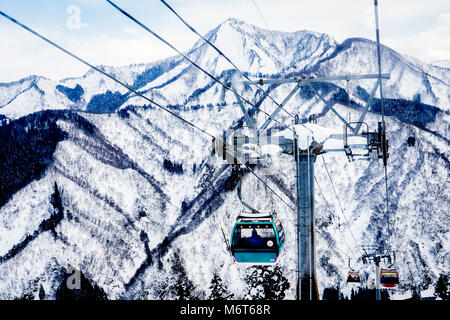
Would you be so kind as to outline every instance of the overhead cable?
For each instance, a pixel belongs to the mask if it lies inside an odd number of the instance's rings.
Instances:
[[[141,93],[135,90],[126,84],[98,67],[95,66],[76,55],[52,41],[18,21],[0,10],[0,15],[1,15],[14,23],[24,29],[45,41],[46,42],[60,50],[69,55],[80,62],[102,74],[124,87],[135,94],[146,100],[152,104],[158,107],[174,116],[184,122],[214,139],[214,136],[206,131],[207,130],[202,129],[191,122],[183,118],[179,115],[151,99],[145,96]]]
[[[188,61],[195,67],[204,73],[209,77],[219,84],[225,88],[223,89],[233,92],[233,93],[255,109],[264,113],[270,117],[270,115],[263,110],[256,106],[247,99],[240,94],[233,88],[223,82],[200,66],[185,54],[175,47],[137,19],[114,3],[114,2],[110,0],[106,0],[108,3],[121,13],[158,39],[175,51],[181,56]],[[275,119],[271,119],[273,120],[283,126],[283,124]],[[288,130],[295,131],[288,127],[287,127]]]
[[[183,22],[183,24],[210,46],[221,56],[229,62],[240,75],[249,81],[253,82],[254,80],[251,79],[243,72],[215,45],[210,41],[203,36],[184,19],[164,0],[160,0],[179,20]],[[276,101],[271,97],[269,93],[265,90],[256,82],[256,88],[262,92],[263,92],[264,96],[268,97],[272,101],[285,112],[290,116],[295,119],[295,116],[286,110]],[[269,118],[273,120],[272,116]]]

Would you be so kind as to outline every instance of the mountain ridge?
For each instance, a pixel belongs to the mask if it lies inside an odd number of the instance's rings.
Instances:
[[[45,78],[37,85],[43,93],[20,97],[14,102],[26,115],[4,113],[13,120],[0,128],[6,150],[19,149],[35,158],[16,170],[10,164],[17,152],[1,153],[6,160],[0,162],[0,176],[17,177],[13,184],[2,180],[1,187],[18,186],[0,206],[0,257],[9,257],[0,263],[0,298],[20,298],[41,285],[50,298],[57,296],[54,270],[73,266],[101,288],[110,299],[155,299],[179,277],[172,271],[173,259],[178,256],[186,270],[187,276],[201,292],[207,293],[213,274],[217,273],[236,298],[244,298],[252,286],[245,280],[249,269],[234,263],[227,251],[222,231],[227,237],[242,206],[235,193],[235,184],[230,168],[210,154],[211,141],[173,117],[91,71],[82,77],[54,83]],[[430,296],[439,275],[450,270],[449,225],[448,207],[450,203],[449,189],[448,92],[445,85],[407,67],[403,61],[389,50],[382,63],[393,74],[386,84],[387,128],[390,145],[389,173],[390,215],[392,219],[393,249],[397,251],[397,264],[401,280],[400,288],[391,293],[391,299],[406,298],[419,283]],[[320,290],[334,286],[337,273],[346,276],[348,257],[357,258],[357,250],[349,229],[360,243],[375,243],[387,237],[383,169],[380,162],[348,162],[344,154],[331,153],[326,155],[330,174],[343,204],[346,217],[340,211],[322,161],[316,161],[317,189],[316,193],[317,267]],[[103,66],[116,76],[180,113],[183,117],[217,135],[230,127],[243,128],[243,116],[232,95],[177,56],[160,62],[116,68]],[[313,73],[323,75],[376,72],[375,50],[371,41],[348,41],[348,50],[341,50],[332,58],[319,62],[321,56],[330,57],[337,49],[327,45],[335,42],[313,37],[297,42],[287,39],[282,47],[285,51],[299,49],[305,59],[286,66],[283,74],[270,74],[279,59],[270,44],[258,45],[257,38],[246,37],[234,42],[237,62],[252,66],[252,75],[277,77],[304,74],[309,66],[317,66]],[[247,174],[243,179],[243,195],[252,196],[256,206],[278,212],[286,231],[286,250],[277,265],[292,284],[286,292],[286,299],[295,298],[295,215],[259,181]],[[328,100],[336,101],[335,109],[353,119],[358,119],[374,81],[320,84],[315,88]],[[311,114],[317,115],[319,125],[343,132],[331,111],[307,88],[301,88],[286,107],[305,123]],[[282,155],[275,159],[270,172],[255,168],[274,189],[291,202],[295,191],[295,173],[290,156]],[[191,50],[193,57],[224,79],[230,80],[236,74],[206,46],[198,41],[199,46]],[[53,230],[43,229],[39,235],[28,240],[44,221],[52,217],[51,195],[56,181],[60,191],[64,215]],[[259,124],[267,117],[256,109],[273,110],[273,103],[252,88],[243,86],[237,89],[256,103],[248,111]],[[375,100],[365,119],[370,128],[375,128],[380,117],[379,100]],[[290,86],[269,86],[270,94],[279,102],[291,90]],[[369,266],[358,264],[365,283],[371,285],[373,271]],[[45,137],[59,131],[63,139],[51,144]],[[4,100],[15,88],[0,86],[0,95]],[[280,113],[278,120],[288,127],[293,119]],[[240,34],[229,29],[220,42]],[[416,138],[416,147],[408,147],[406,140],[410,135]],[[28,180],[27,169],[44,168]],[[26,144],[21,141],[29,135],[39,142]],[[57,85],[74,90],[69,92],[75,103]],[[351,287],[343,286],[344,294],[350,296]],[[87,110],[92,99],[98,102]],[[44,157],[39,157],[40,143]]]

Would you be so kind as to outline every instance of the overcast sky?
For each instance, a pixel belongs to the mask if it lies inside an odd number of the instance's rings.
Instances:
[[[0,0],[0,9],[92,63],[117,66],[155,61],[175,53],[122,15],[104,0]],[[373,0],[175,0],[165,0],[203,35],[231,16],[260,27],[283,31],[295,31],[305,29],[329,34],[340,42],[349,37],[363,37],[371,39],[375,38]],[[380,0],[381,42],[404,54],[408,54],[427,62],[450,59],[450,0]],[[55,80],[85,74],[87,68],[0,16],[0,82],[14,81],[32,74],[42,75]],[[159,0],[113,0],[120,6],[128,11],[182,50],[189,49],[197,39]],[[262,15],[258,13],[254,1]]]

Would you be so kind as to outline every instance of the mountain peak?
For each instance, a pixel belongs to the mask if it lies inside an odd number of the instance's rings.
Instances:
[[[221,25],[227,24],[228,25],[240,25],[244,24],[247,25],[247,23],[242,20],[235,18],[231,17],[227,19],[220,24]]]
[[[293,32],[275,31],[261,28],[236,18],[228,18],[207,34],[206,38],[213,43],[244,71],[255,74],[276,74],[288,71],[294,67],[297,69],[302,69],[308,64],[312,64],[317,61],[317,57],[326,57],[338,44],[333,38],[326,34],[305,30],[301,30]],[[210,65],[211,69],[221,72],[230,68],[229,64],[216,61],[217,53],[212,52],[212,49],[204,45],[205,51],[202,55],[205,66]],[[199,40],[196,44],[193,49],[196,49],[205,44]]]
[[[217,31],[223,27],[230,27],[234,29],[238,29],[245,30],[248,32],[261,33],[279,34],[284,36],[295,35],[297,36],[302,35],[313,35],[317,37],[322,37],[322,38],[326,37],[335,40],[331,36],[327,34],[305,29],[298,30],[294,31],[282,31],[270,29],[262,28],[244,21],[236,18],[230,17],[221,23],[214,29],[211,32]]]

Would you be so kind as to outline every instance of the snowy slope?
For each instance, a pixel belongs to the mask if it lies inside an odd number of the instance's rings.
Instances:
[[[446,68],[446,69],[450,68],[450,60],[436,60],[438,61],[434,61],[431,63],[435,66],[442,68]]]
[[[44,160],[35,161],[40,171],[32,176],[18,174],[20,188],[7,190],[5,203],[0,205],[0,299],[37,295],[36,288],[42,285],[48,298],[54,298],[60,269],[73,266],[102,288],[110,299],[175,298],[162,293],[173,277],[173,256],[178,253],[189,278],[201,295],[207,295],[213,274],[218,273],[235,298],[244,298],[248,290],[245,278],[250,268],[235,264],[227,252],[221,229],[228,236],[238,213],[243,210],[230,177],[231,168],[210,154],[210,139],[162,110],[153,107],[91,70],[85,76],[55,82],[37,76],[8,84],[0,84],[0,113],[14,119],[28,115],[0,128],[2,134],[13,132],[20,150],[20,136],[62,131],[61,136]],[[386,82],[387,127],[391,150],[389,164],[390,219],[394,233],[391,239],[402,283],[393,298],[407,297],[414,286],[421,284],[431,290],[440,274],[450,270],[449,222],[449,72],[402,56],[387,48],[383,48],[383,71],[391,73],[391,80]],[[385,242],[387,234],[384,200],[384,176],[381,162],[348,162],[344,154],[332,153],[318,158],[316,164],[316,185],[317,267],[320,292],[336,283],[337,271],[345,278],[348,256],[356,258],[360,252],[355,244]],[[340,45],[327,35],[304,31],[286,33],[263,30],[231,18],[206,35],[242,69],[252,76],[289,76],[312,72],[319,75],[376,73],[375,44],[365,39],[349,39]],[[126,67],[103,67],[123,81],[163,104],[170,105],[189,121],[215,135],[242,122],[242,116],[233,96],[179,57],[173,57],[153,63]],[[285,252],[278,264],[291,285],[286,298],[295,298],[295,215],[251,174],[243,178],[244,195],[258,208],[277,211],[286,229],[287,242]],[[373,81],[360,81],[333,85],[317,84],[317,89],[328,99],[334,99],[341,114],[357,119]],[[333,114],[307,89],[300,89],[285,108],[303,120],[313,113],[319,115],[318,124],[339,133],[343,128]],[[278,156],[270,169],[256,168],[266,181],[293,206],[295,202],[295,167],[290,155]],[[232,79],[233,71],[211,48],[198,41],[188,53],[191,58],[226,82]],[[53,208],[50,199],[56,181],[61,193],[64,215],[51,233],[42,227],[42,222],[52,217]],[[275,106],[250,87],[240,88],[243,94],[269,113]],[[270,87],[272,97],[280,102],[294,86]],[[374,129],[380,116],[376,103],[365,120]],[[344,209],[343,215],[325,170],[325,160]],[[370,284],[372,269],[355,262]],[[416,148],[408,148],[405,143],[409,135],[417,138]],[[281,112],[278,121],[290,126],[293,119]],[[266,115],[260,112],[254,115],[260,125],[265,121]],[[351,288],[346,286],[343,291],[349,296]],[[13,154],[3,153],[7,160]]]

